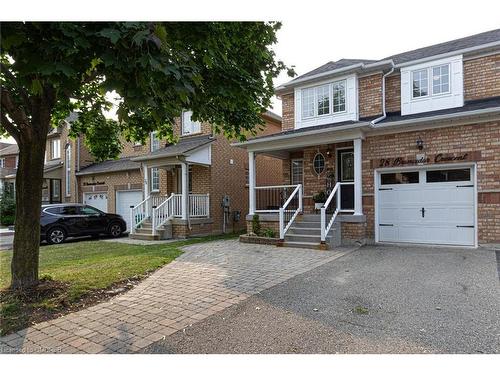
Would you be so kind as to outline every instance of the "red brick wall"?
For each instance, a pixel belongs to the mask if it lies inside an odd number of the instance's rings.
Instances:
[[[5,159],[5,163],[4,168],[16,168],[16,159],[17,159],[16,155],[11,155],[7,156],[1,157]]]
[[[401,78],[400,74],[394,74],[386,77],[386,112],[390,113],[391,112],[397,112],[401,111]]]
[[[500,96],[500,54],[470,60],[464,61],[464,99],[469,100]]]
[[[470,154],[468,160],[477,162],[478,195],[478,218],[479,242],[484,243],[491,243],[500,242],[500,204],[496,203],[500,200],[500,122],[489,122],[491,123],[476,124],[428,130],[367,137],[363,144],[363,209],[368,218],[367,236],[374,237],[374,208],[373,203],[374,185],[374,168],[378,168],[379,159],[396,157],[415,158],[416,154],[424,153],[432,159],[434,155],[440,153],[456,155],[466,153]],[[424,141],[424,151],[419,151],[416,147],[415,142],[419,137]]]
[[[376,74],[359,78],[358,83],[359,118],[381,115],[382,111],[382,76],[381,72]]]
[[[294,92],[289,94],[285,94],[281,96],[282,104],[282,130],[284,131],[289,130],[293,130],[295,126],[294,120],[295,114],[294,110],[295,106],[294,97]]]

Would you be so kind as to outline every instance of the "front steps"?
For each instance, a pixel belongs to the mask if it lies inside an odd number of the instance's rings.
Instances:
[[[172,234],[171,225],[167,224],[163,225],[161,229],[157,229],[155,235],[152,234],[152,224],[149,219],[141,224],[141,227],[136,229],[134,234],[129,234],[129,238],[133,239],[148,240],[161,240],[168,239],[172,238]]]
[[[297,217],[285,235],[285,239],[281,246],[289,247],[327,250],[340,245],[341,240],[340,235],[340,223],[334,223],[327,236],[325,244],[321,244],[321,221],[319,214],[305,214]]]

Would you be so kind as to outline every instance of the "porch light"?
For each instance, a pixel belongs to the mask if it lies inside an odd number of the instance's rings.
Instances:
[[[418,138],[416,142],[417,148],[420,150],[422,150],[424,146],[424,143],[422,139],[420,138]]]

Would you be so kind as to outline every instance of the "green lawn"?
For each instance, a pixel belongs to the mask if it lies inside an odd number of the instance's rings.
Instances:
[[[10,271],[11,251],[0,251],[0,318],[0,334],[5,334],[28,326],[30,322],[44,320],[59,313],[71,310],[80,302],[97,291],[109,288],[131,278],[135,279],[143,277],[152,271],[170,262],[183,253],[179,247],[189,244],[233,237],[238,235],[227,235],[225,236],[213,236],[182,241],[165,244],[143,245],[131,245],[122,243],[103,241],[83,241],[59,245],[45,246],[40,247],[40,277],[55,285],[53,289],[39,291],[28,297],[24,295],[15,294],[7,289],[10,282]],[[57,289],[57,285],[63,286]]]

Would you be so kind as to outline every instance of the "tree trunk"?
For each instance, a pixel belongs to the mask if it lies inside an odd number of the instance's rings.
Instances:
[[[11,288],[25,288],[38,284],[38,278],[40,233],[40,222],[44,159],[48,129],[50,128],[50,116],[41,116],[43,121],[38,121],[34,127],[22,135],[18,143],[19,147],[19,161],[16,178],[16,208],[15,231],[13,247],[13,256],[11,265],[12,277]]]

